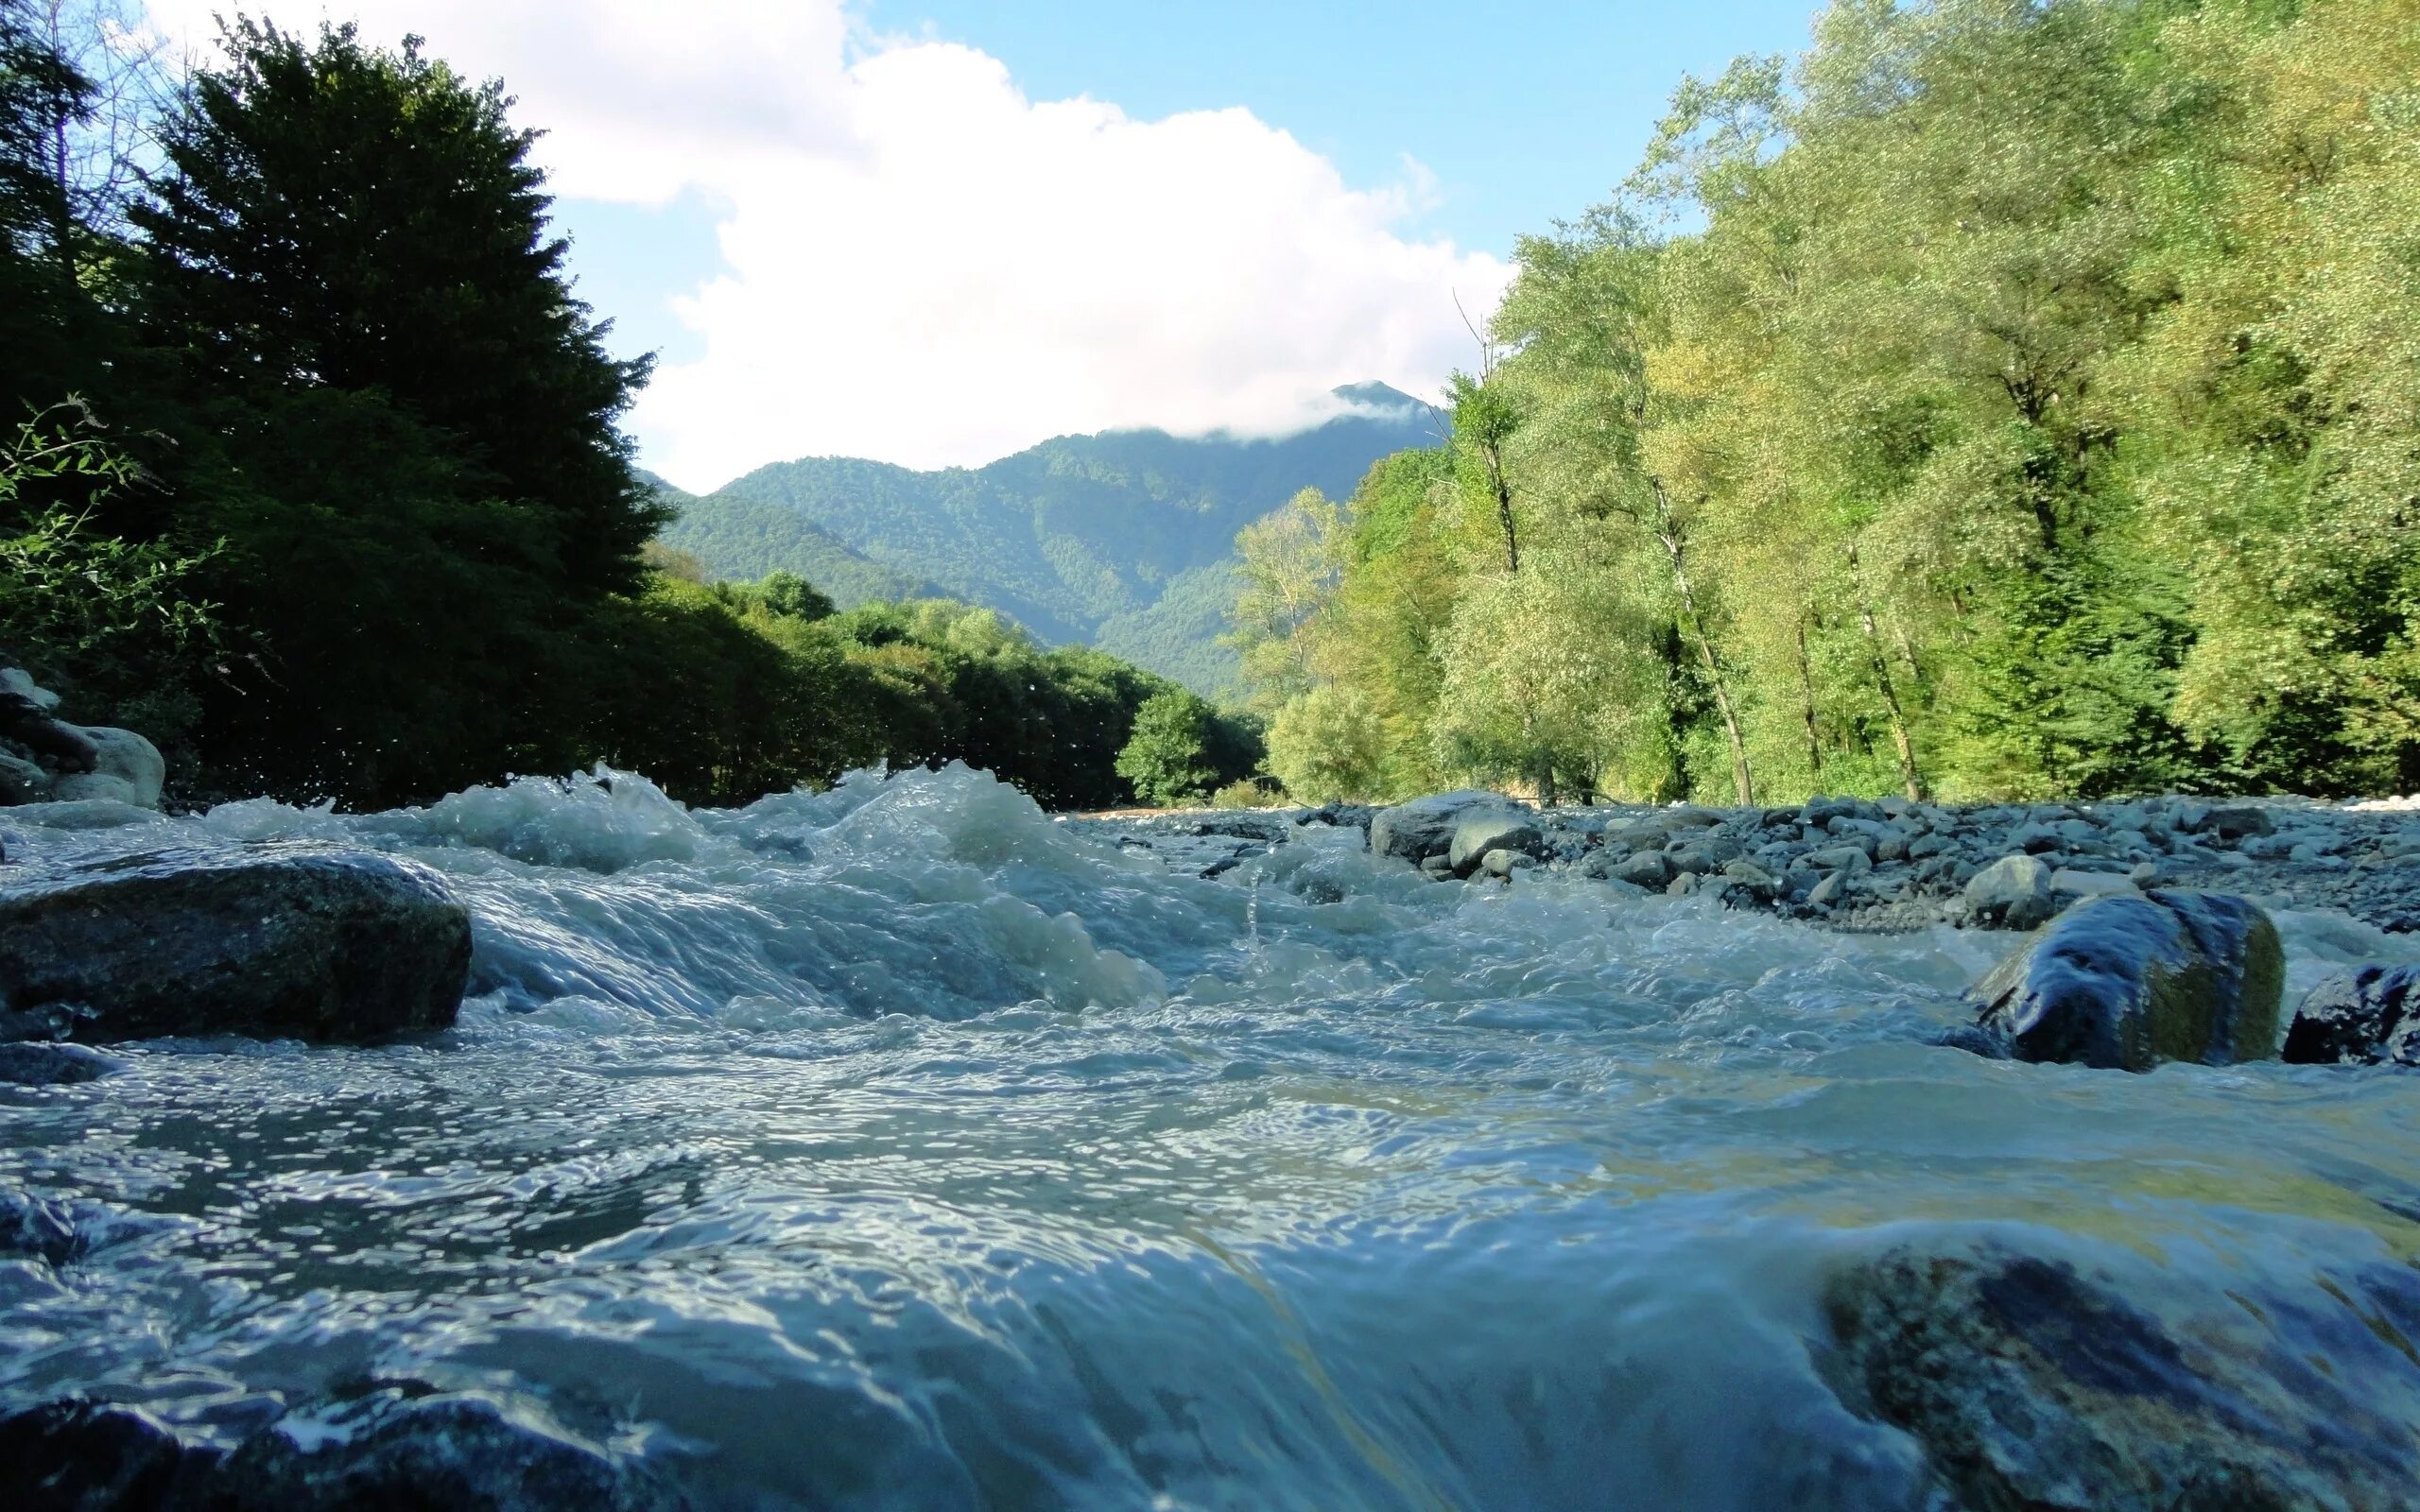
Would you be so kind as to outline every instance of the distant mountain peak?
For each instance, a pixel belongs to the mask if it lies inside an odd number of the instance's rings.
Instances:
[[[1337,387],[1330,390],[1331,396],[1357,407],[1388,411],[1414,410],[1423,407],[1421,402],[1411,396],[1382,382],[1370,381]]]

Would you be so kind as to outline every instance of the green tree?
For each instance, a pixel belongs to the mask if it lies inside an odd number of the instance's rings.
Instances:
[[[585,592],[628,588],[639,581],[638,550],[670,514],[634,475],[617,420],[648,375],[651,359],[614,360],[601,347],[606,329],[574,295],[563,266],[568,243],[551,232],[542,172],[527,160],[537,132],[511,125],[501,84],[473,85],[408,40],[396,52],[365,46],[352,26],[323,28],[314,43],[241,17],[221,31],[227,62],[195,75],[187,109],[164,129],[165,172],[152,202],[134,209],[147,256],[143,309],[153,335],[182,352],[196,375],[223,392],[319,387],[374,393],[458,441],[483,491],[531,518],[532,568]]]
[[[1115,770],[1132,784],[1137,799],[1146,804],[1166,807],[1201,803],[1218,782],[1218,774],[1209,758],[1215,711],[1203,698],[1181,687],[1153,695],[1135,713],[1132,735],[1116,759]]]

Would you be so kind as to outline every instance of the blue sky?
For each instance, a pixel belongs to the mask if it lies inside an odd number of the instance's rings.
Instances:
[[[1641,4],[1110,4],[1098,0],[249,0],[244,9],[288,26],[353,19],[374,43],[414,34],[468,74],[502,77],[541,143],[583,297],[616,322],[615,345],[662,354],[657,375],[626,421],[647,463],[686,488],[707,490],[761,464],[810,455],[856,455],[920,467],[981,463],[1056,434],[1138,425],[1274,435],[1332,413],[1331,387],[1372,378],[1426,395],[1476,356],[1456,304],[1483,318],[1510,279],[1513,238],[1581,214],[1628,173],[1681,76],[1716,71],[1741,52],[1800,49],[1812,23],[1808,0],[1677,7]],[[146,0],[157,25],[203,38],[223,0]]]
[[[1436,176],[1435,198],[1407,219],[1408,230],[1450,237],[1461,246],[1509,254],[1515,239],[1594,204],[1636,163],[1665,99],[1684,73],[1715,73],[1742,52],[1795,51],[1805,44],[1816,9],[1813,0],[1736,0],[1707,5],[1534,3],[1484,7],[1417,0],[1382,4],[1121,4],[1099,0],[878,0],[856,12],[875,32],[966,43],[1004,61],[1027,94],[1042,100],[1089,94],[1144,118],[1239,104],[1336,163],[1349,182],[1367,185],[1401,178],[1408,159]],[[713,202],[695,194],[661,210],[580,198],[561,207],[588,298],[616,318],[618,348],[683,361],[699,355],[701,338],[676,318],[670,301],[718,268]]]

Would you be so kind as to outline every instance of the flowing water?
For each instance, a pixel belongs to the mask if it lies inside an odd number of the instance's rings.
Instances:
[[[387,850],[440,869],[475,912],[474,994],[454,1032],[372,1050],[191,1041],[130,1048],[119,1075],[57,1090],[0,1088],[0,1184],[68,1201],[95,1245],[74,1264],[0,1263],[0,1405],[83,1391],[141,1403],[203,1435],[241,1433],[270,1404],[381,1379],[486,1392],[664,1467],[710,1505],[1092,1507],[1917,1507],[1925,1479],[1913,1442],[1844,1408],[1825,1376],[1825,1280],[1894,1244],[1999,1241],[2092,1264],[2181,1305],[2409,1258],[2420,1245],[2420,1076],[2330,1068],[2170,1066],[2148,1076],[1989,1061],[1927,1044],[2005,936],[1858,936],[1533,873],[1509,886],[1437,885],[1368,856],[1359,831],[1317,828],[1212,880],[1171,869],[1101,825],[1055,820],[988,777],[953,767],[693,813],[630,777],[477,788],[424,809],[354,816],[254,801],[132,830],[11,833],[34,868],[145,847],[317,838]],[[2330,914],[2285,915],[2293,992],[2338,960],[2411,958],[2411,945]]]

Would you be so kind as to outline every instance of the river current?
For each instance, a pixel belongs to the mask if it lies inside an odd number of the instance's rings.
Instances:
[[[271,1404],[384,1380],[474,1391],[665,1467],[705,1505],[1030,1508],[1922,1507],[1927,1477],[1913,1441],[1848,1410],[1826,1375],[1825,1280],[1894,1245],[2000,1243],[2130,1280],[2148,1306],[2191,1308],[2420,1251],[2420,1074],[2337,1068],[2169,1066],[2149,1075],[1990,1061],[1929,1044],[2009,936],[1852,936],[1534,871],[1505,885],[1443,885],[1368,854],[1359,830],[1317,827],[1210,880],[1118,843],[1113,824],[1056,820],[985,775],[952,767],[691,812],[631,776],[516,782],[399,812],[352,816],[257,800],[126,830],[12,829],[10,854],[36,868],[152,847],[320,838],[392,851],[439,869],[475,912],[472,996],[455,1031],[376,1049],[176,1040],[123,1049],[125,1072],[80,1087],[0,1089],[0,1185],[64,1201],[94,1244],[73,1265],[0,1262],[0,1406],[85,1392],[140,1403],[200,1435],[240,1435]],[[2281,914],[2292,996],[2338,961],[2420,958],[2413,940],[2316,911]]]

